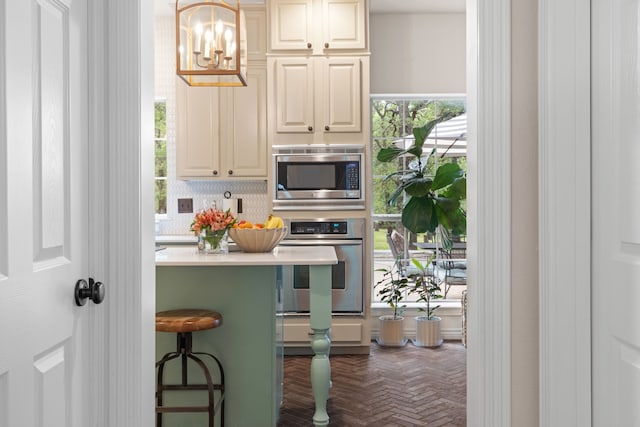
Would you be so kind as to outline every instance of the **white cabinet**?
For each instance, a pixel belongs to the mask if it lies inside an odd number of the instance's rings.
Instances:
[[[176,153],[177,157],[177,176],[181,179],[211,178],[220,177],[220,172],[219,156],[220,146],[219,105],[220,89],[205,87],[190,87],[181,80],[176,78],[176,107],[177,129]]]
[[[227,115],[222,140],[230,142],[223,144],[223,148],[226,169],[223,174],[229,177],[257,177],[266,178],[268,172],[267,157],[267,113],[266,84],[267,86],[266,68],[250,67],[247,72],[248,86],[224,90],[223,98],[224,108],[223,114]]]
[[[267,40],[266,36],[267,32],[266,11],[264,5],[253,5],[243,4],[242,9],[245,15],[246,28],[247,32],[247,57],[248,61],[252,61],[257,60],[264,61],[267,49]]]
[[[219,179],[252,178],[266,179],[268,172],[267,166],[266,83],[266,71],[264,67],[250,67],[247,73],[248,83],[247,87],[227,88],[190,87],[181,81],[177,81],[177,174],[180,179]]]
[[[270,25],[270,46],[272,51],[293,50],[302,50],[312,53],[326,53],[333,50],[346,49],[366,49],[366,17],[367,13],[365,0],[273,0],[269,3]]]
[[[276,132],[281,133],[310,133],[361,132],[361,92],[361,66],[362,58],[356,57],[282,57],[274,60],[275,73],[276,117]]]

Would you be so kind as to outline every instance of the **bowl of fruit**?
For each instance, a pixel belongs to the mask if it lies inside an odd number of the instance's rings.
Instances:
[[[287,228],[285,227],[281,218],[274,215],[269,215],[268,219],[263,223],[254,223],[244,220],[239,221],[228,231],[228,235],[242,251],[252,253],[265,252],[269,252],[273,250],[287,234]]]

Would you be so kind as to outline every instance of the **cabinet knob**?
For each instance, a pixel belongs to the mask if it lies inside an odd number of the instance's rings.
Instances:
[[[212,173],[214,176],[217,175],[218,175],[218,171],[217,170],[213,170]]]
[[[329,48],[329,43],[327,42],[325,42],[324,46],[325,48]]]
[[[308,42],[307,44],[307,48],[310,49],[312,48],[312,43]]]
[[[312,126],[308,126],[308,131],[311,132],[313,131],[313,127]]]
[[[233,175],[233,170],[228,170],[228,175]]]
[[[326,125],[324,129],[326,130],[324,131],[329,131],[330,129],[331,128],[327,125],[327,127]]]

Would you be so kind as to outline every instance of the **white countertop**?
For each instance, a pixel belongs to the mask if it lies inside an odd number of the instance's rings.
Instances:
[[[193,244],[197,243],[197,237],[191,233],[187,235],[156,235],[155,238],[156,243],[163,244]]]
[[[278,246],[272,252],[264,253],[255,253],[233,252],[226,254],[207,255],[198,253],[195,246],[170,246],[156,253],[156,266],[257,266],[280,265],[318,265],[337,264],[338,260],[333,246]]]

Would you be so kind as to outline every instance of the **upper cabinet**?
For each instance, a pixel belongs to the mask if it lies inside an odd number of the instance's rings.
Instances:
[[[241,6],[244,12],[247,32],[247,59],[250,61],[264,61],[267,50],[267,37],[266,39],[267,30],[266,11],[264,5],[246,5],[246,4]]]
[[[270,48],[272,52],[285,51],[304,51],[310,54],[327,54],[334,51],[345,50],[362,50],[366,48],[366,0],[270,0],[269,5],[270,31]]]
[[[287,57],[275,59],[276,89],[276,131],[280,133],[308,133],[361,132],[361,57],[337,57],[325,58]]]
[[[176,78],[176,96],[177,142],[176,146],[177,168],[177,174],[180,179],[214,178],[220,176],[220,138],[219,113],[220,105],[219,100],[220,88],[190,87],[179,78]]]
[[[254,66],[248,69],[247,75],[248,83],[246,87],[233,88],[225,93],[225,112],[230,115],[225,121],[226,125],[224,135],[225,140],[233,142],[225,145],[224,150],[225,163],[227,168],[225,172],[227,177],[248,177],[265,178],[268,172],[267,157],[268,146],[267,139],[267,94],[266,90],[267,84],[266,68]]]
[[[248,69],[247,77],[248,83],[247,87],[227,88],[190,87],[177,78],[177,109],[178,113],[177,134],[177,176],[182,179],[220,179],[253,178],[266,179],[268,173],[267,164],[267,129],[266,68],[254,66]]]
[[[180,79],[176,78],[177,156],[177,175],[179,179],[193,180],[216,179],[266,179],[268,174],[267,108],[266,31],[266,12],[264,6],[243,6],[247,25],[247,42],[248,66],[246,87],[190,87]]]

